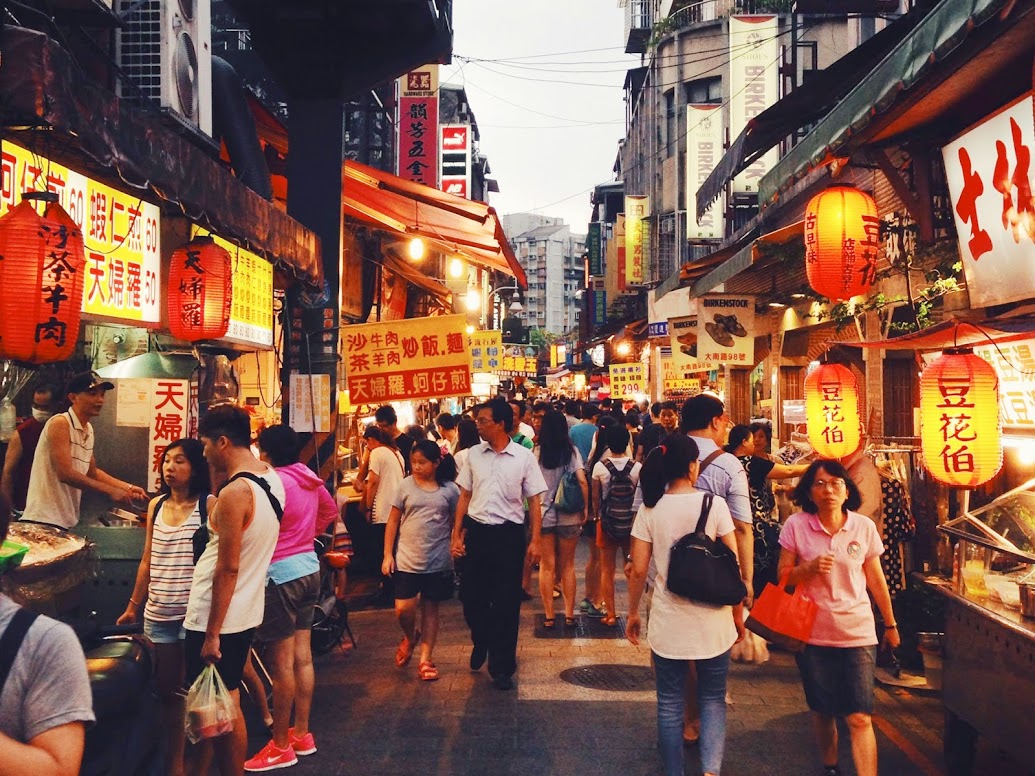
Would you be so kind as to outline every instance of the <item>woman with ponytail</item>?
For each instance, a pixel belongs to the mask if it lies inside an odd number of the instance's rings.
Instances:
[[[715,606],[698,603],[672,593],[667,588],[669,549],[683,536],[695,530],[706,503],[705,494],[694,487],[699,467],[697,444],[686,435],[672,434],[646,457],[639,479],[643,502],[632,529],[631,565],[626,636],[634,645],[639,643],[641,624],[639,605],[652,556],[657,570],[647,638],[655,665],[659,742],[666,775],[673,776],[684,774],[683,726],[685,689],[689,663],[694,662],[698,676],[697,695],[701,718],[700,739],[701,765],[706,776],[717,776],[722,765],[726,733],[726,687],[731,647],[744,637],[743,606]],[[712,497],[704,532],[736,551],[733,519],[723,498]]]

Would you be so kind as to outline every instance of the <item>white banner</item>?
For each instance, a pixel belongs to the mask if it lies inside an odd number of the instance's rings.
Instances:
[[[1033,126],[1033,100],[1030,93],[943,147],[943,157],[970,302],[976,308],[1018,301],[1035,295],[1035,205],[1032,201],[1033,179],[1030,160],[1035,141]]]
[[[697,299],[698,322],[698,360],[714,368],[724,365],[749,368],[754,366],[754,340],[755,300],[752,296],[707,295]]]
[[[749,121],[779,100],[779,25],[777,16],[734,16],[729,19],[730,41],[730,135],[733,140],[740,135]],[[759,181],[779,160],[779,147],[765,153],[733,179],[733,193],[757,193]]]
[[[687,158],[686,185],[687,239],[721,239],[724,235],[724,196],[720,195],[699,221],[695,220],[697,191],[714,169],[723,153],[723,126],[721,105],[687,105]]]
[[[974,353],[992,365],[999,378],[1000,415],[1004,429],[1035,431],[1035,353],[1035,338],[992,346],[974,347]]]

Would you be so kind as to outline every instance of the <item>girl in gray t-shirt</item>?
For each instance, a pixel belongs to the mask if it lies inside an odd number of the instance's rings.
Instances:
[[[417,644],[422,638],[418,674],[421,680],[430,681],[439,679],[439,671],[431,659],[439,627],[439,602],[452,598],[454,586],[450,545],[452,528],[460,491],[454,483],[456,468],[452,456],[443,454],[439,446],[431,440],[414,441],[410,454],[412,475],[404,479],[397,490],[386,528],[382,573],[394,577],[397,619],[404,634],[396,653],[396,665],[402,667],[409,663]],[[422,632],[417,626],[418,603],[420,608]]]

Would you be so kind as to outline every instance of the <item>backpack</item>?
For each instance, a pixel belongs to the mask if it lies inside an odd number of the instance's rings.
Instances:
[[[635,463],[630,458],[622,470],[618,470],[609,459],[601,461],[610,474],[608,493],[601,504],[601,523],[604,530],[611,538],[620,541],[629,538],[635,515],[633,508],[636,486],[631,477],[631,471]]]
[[[576,471],[567,467],[561,477],[554,497],[553,504],[557,511],[566,514],[573,514],[581,512],[585,508],[586,504]]]

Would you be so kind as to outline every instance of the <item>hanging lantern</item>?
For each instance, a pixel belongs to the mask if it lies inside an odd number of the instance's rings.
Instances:
[[[875,281],[879,243],[879,221],[875,202],[868,194],[851,187],[838,186],[828,189],[813,197],[806,208],[804,232],[806,267],[809,285],[819,294],[836,301],[867,293]]]
[[[191,342],[224,337],[228,330],[232,301],[232,264],[230,254],[209,236],[199,236],[172,254],[169,279],[168,314],[170,333],[177,338]]]
[[[57,195],[49,193],[28,193],[23,200],[0,219],[0,358],[38,364],[67,360],[73,353],[80,329],[85,261],[84,243],[81,230],[57,201]],[[43,217],[36,212],[32,199],[47,202]]]
[[[999,410],[998,377],[993,367],[969,348],[948,349],[922,372],[920,383],[920,414],[922,451],[925,465],[935,478],[947,484],[963,488],[975,488],[998,474],[1003,458]]]
[[[805,393],[808,440],[820,457],[837,459],[850,455],[858,449],[861,443],[861,427],[857,384],[853,373],[843,365],[823,363],[817,367],[805,377]]]

